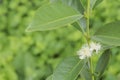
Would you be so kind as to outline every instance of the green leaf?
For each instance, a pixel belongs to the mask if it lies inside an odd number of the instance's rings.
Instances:
[[[104,0],[90,0],[90,8],[91,10],[97,6],[97,5],[103,1]]]
[[[73,8],[77,10],[82,14],[84,14],[84,10],[85,10],[81,2],[81,0],[50,0],[52,4],[53,3],[56,2],[61,2],[67,5],[72,7]]]
[[[54,75],[50,75],[46,80],[54,80],[52,79],[53,77],[52,76]]]
[[[80,31],[82,31],[84,33],[86,30],[86,25],[87,27],[86,22],[86,18],[82,17],[81,19],[76,22],[75,21],[72,25],[77,29]]]
[[[97,0],[93,8],[94,8],[102,2],[104,0]]]
[[[70,6],[81,13],[82,14],[84,14],[85,9],[84,8],[82,4],[81,0],[51,0],[51,3],[57,2],[61,2],[69,6]],[[82,17],[81,19],[77,21],[77,24],[76,22],[72,24],[72,25],[80,31],[84,32],[86,29],[86,18]]]
[[[66,58],[62,63],[60,63],[56,69],[53,74],[53,80],[75,80],[81,71],[85,63],[82,59],[81,61],[78,57],[68,57],[70,58]]]
[[[107,24],[102,27],[99,28],[96,32],[92,38],[94,40],[100,42],[104,44],[118,46],[120,46],[120,21],[115,21],[117,22],[114,22]]]
[[[79,24],[83,31],[85,32],[87,27],[87,19],[84,17],[83,17],[79,20]]]
[[[109,62],[111,54],[110,50],[106,50],[100,57],[97,63],[95,71],[96,75],[96,77],[100,78],[101,76],[104,72]]]
[[[78,22],[75,22],[71,25],[73,26],[80,31],[82,31],[82,30]]]
[[[72,23],[81,18],[82,16],[80,13],[73,9],[69,6],[63,4],[59,2],[59,3],[48,4],[48,5],[40,7],[36,13],[34,18],[32,22],[28,28],[27,27],[27,31],[41,31],[55,29],[63,26],[67,26],[67,25]]]
[[[81,76],[84,77],[85,80],[92,80],[92,73],[90,71],[88,65],[87,67],[87,63],[83,68],[81,72]]]

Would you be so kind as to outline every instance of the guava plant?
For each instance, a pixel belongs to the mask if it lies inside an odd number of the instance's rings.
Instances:
[[[117,21],[106,24],[98,29],[97,29],[93,35],[91,35],[90,26],[90,18],[92,14],[92,10],[103,0],[85,0],[86,4],[86,6],[83,6],[83,3],[80,1],[82,0],[49,0],[51,1],[47,4],[41,7],[37,10],[33,20],[32,22],[26,30],[27,31],[42,31],[56,29],[60,27],[65,27],[70,25],[78,29],[82,34],[86,40],[86,44],[83,45],[80,49],[81,50],[76,51],[76,56],[70,57],[63,60],[56,68],[51,76],[46,79],[49,80],[76,80],[79,75],[80,75],[86,80],[100,80],[100,79],[106,68],[108,64],[110,59],[111,53],[110,47],[113,47],[120,46],[120,21]],[[98,54],[101,53],[101,55],[98,60],[95,67],[94,65],[93,67],[93,63],[92,59],[93,55],[97,55]],[[104,47],[107,46],[107,48]]]

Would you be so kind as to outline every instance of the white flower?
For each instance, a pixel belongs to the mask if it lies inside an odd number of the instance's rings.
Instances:
[[[101,49],[101,45],[98,43],[92,42],[91,41],[90,46],[91,51],[95,51],[97,54],[100,49]]]
[[[83,46],[78,52],[77,50],[77,54],[78,54],[80,59],[83,59],[88,58],[92,56],[93,51],[96,51],[97,54],[98,52],[101,48],[101,45],[99,43],[91,42],[89,47],[87,44],[83,45]]]
[[[92,56],[92,52],[89,48],[88,46],[83,46],[85,47],[81,47],[83,48],[78,51],[77,50],[77,54],[78,54],[80,59],[84,59]]]

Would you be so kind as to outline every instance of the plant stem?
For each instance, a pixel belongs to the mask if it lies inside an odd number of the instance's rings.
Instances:
[[[90,60],[90,68],[92,75],[92,80],[95,80],[94,75],[93,65],[92,62],[92,58],[88,59]]]
[[[90,35],[89,34],[90,30],[89,32],[89,24],[90,12],[90,0],[88,0],[87,5],[87,36],[89,40]]]
[[[89,27],[90,23],[89,21],[90,17],[90,0],[88,0],[87,3],[87,35],[86,39],[87,39],[88,46],[90,46],[89,42],[90,44],[90,31]],[[95,80],[93,73],[94,74],[93,68],[92,59],[93,58],[89,58],[89,63],[90,61],[89,66],[90,64],[90,70],[92,74],[92,80]]]
[[[90,36],[89,32],[90,34],[89,27],[90,21],[89,23],[90,15],[90,0],[87,0],[87,8],[86,12],[87,16],[86,17],[87,21],[86,19],[87,31],[86,39],[89,47]]]

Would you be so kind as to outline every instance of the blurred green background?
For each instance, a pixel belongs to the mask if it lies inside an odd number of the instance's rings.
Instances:
[[[80,32],[74,28],[73,27],[69,27],[61,28],[56,30],[41,32],[33,32],[31,33],[25,32],[26,27],[28,26],[32,19],[37,8],[47,3],[48,3],[49,0],[0,0],[0,80],[45,80],[47,76],[49,76],[55,68],[58,63],[64,58],[68,56],[71,56],[76,55],[76,52],[81,46],[85,41]],[[120,20],[120,0],[103,0],[103,1],[93,12],[91,19],[91,29],[95,29],[100,26],[106,23],[113,21]],[[112,49],[112,55],[109,67],[103,76],[102,80],[120,80],[120,47],[119,47]]]

